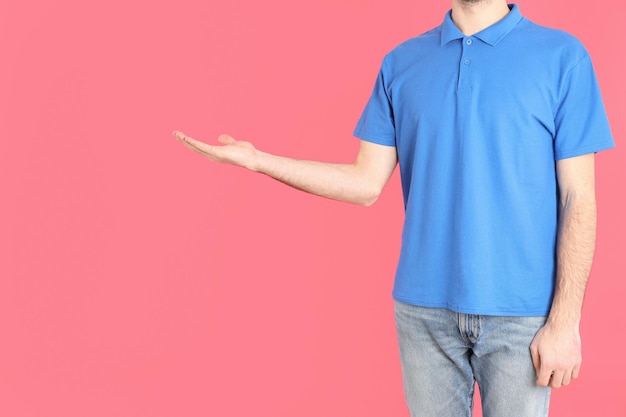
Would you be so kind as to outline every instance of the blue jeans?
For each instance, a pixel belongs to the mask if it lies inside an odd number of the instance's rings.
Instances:
[[[543,417],[548,415],[550,388],[536,386],[536,376],[531,357],[529,347],[536,333],[545,323],[545,317],[512,317],[477,315],[457,313],[447,309],[419,307],[395,301],[395,312],[406,401],[412,417],[471,417],[475,382],[478,383],[484,417]]]

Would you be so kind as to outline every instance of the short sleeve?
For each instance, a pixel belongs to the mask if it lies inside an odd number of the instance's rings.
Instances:
[[[395,127],[392,104],[388,92],[388,87],[386,83],[389,79],[390,75],[387,70],[386,58],[382,64],[377,77],[373,92],[356,126],[353,135],[361,139],[383,145],[395,146]]]
[[[592,153],[615,147],[602,99],[597,79],[588,54],[587,54],[563,76],[560,92],[560,100],[555,113],[555,133],[554,142],[555,160],[577,156],[588,153]]]

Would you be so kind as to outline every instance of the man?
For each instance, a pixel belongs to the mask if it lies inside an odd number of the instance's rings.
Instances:
[[[412,416],[471,416],[474,383],[479,383],[484,416],[547,416],[550,390],[568,384],[578,375],[581,364],[579,324],[584,293],[591,265],[595,241],[594,153],[614,145],[588,53],[576,39],[562,32],[538,26],[522,16],[518,7],[501,0],[455,0],[440,26],[393,49],[383,61],[374,90],[354,132],[362,141],[354,164],[334,164],[290,159],[265,153],[223,134],[215,147],[174,132],[185,145],[215,161],[238,165],[270,176],[296,188],[329,198],[365,205],[374,203],[399,161],[406,213],[401,252],[393,292],[406,398]]]

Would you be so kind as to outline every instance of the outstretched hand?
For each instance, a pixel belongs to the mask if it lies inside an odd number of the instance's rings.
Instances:
[[[210,145],[192,138],[179,131],[174,131],[173,134],[177,139],[190,149],[216,162],[235,165],[253,169],[253,163],[257,155],[257,151],[251,143],[242,141],[238,141],[228,135],[222,135],[218,137],[218,142],[223,145]]]

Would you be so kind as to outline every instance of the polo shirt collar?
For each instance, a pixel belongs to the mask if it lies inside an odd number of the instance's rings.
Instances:
[[[519,22],[523,18],[517,4],[509,5],[510,12],[504,18],[492,25],[473,35],[471,35],[492,46],[494,46],[508,34]],[[465,38],[463,34],[451,19],[451,9],[445,16],[441,32],[441,46],[453,40]]]

